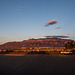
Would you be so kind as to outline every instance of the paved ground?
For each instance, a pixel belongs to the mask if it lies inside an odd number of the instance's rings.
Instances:
[[[41,55],[32,55],[18,56],[4,56],[0,55],[0,75],[75,75],[75,55],[47,55],[43,54]]]

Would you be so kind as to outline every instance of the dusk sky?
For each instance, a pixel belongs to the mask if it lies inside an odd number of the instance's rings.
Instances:
[[[0,0],[0,44],[7,43],[5,42],[19,41],[26,40],[32,38],[41,38],[45,36],[56,35],[66,35],[70,37],[70,39],[71,39],[75,40],[75,0]],[[53,20],[55,19],[57,22],[58,23],[51,25],[47,26],[47,27],[45,26],[48,21]]]

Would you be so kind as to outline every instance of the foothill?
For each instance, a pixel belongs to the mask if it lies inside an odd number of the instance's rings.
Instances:
[[[56,38],[42,38],[36,39],[32,38],[32,39],[25,40],[18,42],[8,42],[4,44],[0,45],[0,54],[65,54],[61,52],[67,51],[71,52],[69,51],[73,52],[70,54],[75,54],[75,41],[70,39],[66,39]]]

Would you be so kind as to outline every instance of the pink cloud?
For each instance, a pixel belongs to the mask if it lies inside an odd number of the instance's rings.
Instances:
[[[56,23],[57,23],[56,19],[52,20],[51,20],[47,22],[45,26],[52,25]]]
[[[69,33],[65,34],[60,34],[63,35],[72,35]]]
[[[71,35],[69,32],[67,35]]]
[[[62,27],[57,27],[54,29],[60,29]]]

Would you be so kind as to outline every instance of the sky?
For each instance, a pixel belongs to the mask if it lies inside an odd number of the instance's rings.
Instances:
[[[0,44],[2,44],[8,42],[17,41],[21,41],[33,38],[41,38],[45,36],[56,35],[68,35],[70,39],[71,39],[75,40],[75,0],[0,0]],[[47,26],[47,27],[45,26],[47,22],[52,21],[50,20],[55,20],[53,19],[57,20],[57,23],[52,25]]]

